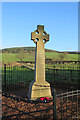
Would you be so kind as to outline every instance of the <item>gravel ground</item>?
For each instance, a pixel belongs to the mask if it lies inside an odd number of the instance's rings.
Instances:
[[[44,103],[33,103],[35,102],[30,103],[26,102],[13,99],[11,97],[7,97],[3,95],[2,98],[2,112],[3,116],[7,116],[15,114],[14,116],[8,118],[4,118],[1,120],[9,120],[13,119],[18,120],[25,120],[23,119],[28,120],[53,120],[53,101],[52,102]],[[69,99],[67,105],[66,104],[65,100],[62,101],[63,105],[62,112],[63,110],[63,119],[67,118],[71,116],[75,117],[76,115],[76,110],[75,106],[77,106],[77,104],[75,100],[73,102],[73,106],[72,108],[72,103],[71,99]],[[23,100],[28,100],[27,95],[28,91],[28,87],[25,88],[21,88],[14,90],[6,89],[8,90],[4,89],[3,88],[3,92],[8,92],[6,93],[11,95],[10,96],[21,98],[25,99]],[[56,85],[51,84],[51,90],[52,92],[54,88],[56,89],[56,93],[58,94],[69,91],[70,89],[70,87],[65,87],[63,84],[59,85],[58,84]],[[57,115],[57,120],[59,119],[60,120],[61,118],[61,109],[60,104],[61,106],[60,99],[57,99],[57,112],[60,112]],[[25,113],[34,111],[45,110],[43,109],[47,109],[49,110],[34,113],[34,112],[27,115]],[[80,115],[80,95],[79,98],[79,103],[78,107],[79,106],[77,114]],[[54,99],[52,98],[49,100],[53,100]],[[76,87],[72,89],[77,89]],[[76,120],[76,119],[77,118],[73,119]],[[67,112],[66,110],[67,107]],[[51,107],[52,109],[50,109]],[[79,118],[77,119],[79,120]],[[69,89],[66,89],[67,88]]]

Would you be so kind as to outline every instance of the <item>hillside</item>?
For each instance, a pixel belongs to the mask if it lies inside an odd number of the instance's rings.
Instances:
[[[28,53],[35,52],[35,47],[17,47],[13,48],[10,48],[2,49],[2,53],[23,53],[21,52],[25,53]],[[53,50],[47,49],[45,49],[45,52],[58,52]]]
[[[15,47],[13,48],[8,48],[2,49],[2,53],[28,53],[35,52],[35,47]],[[71,52],[72,51],[68,52],[70,51],[64,52],[65,51],[62,52],[48,49],[45,49],[45,52],[53,52],[62,53],[75,54],[80,54],[80,52],[75,52],[77,51]]]
[[[27,62],[35,62],[35,47],[15,47],[17,48],[12,48],[2,49],[2,62],[5,63],[9,63],[22,62],[20,61]],[[79,55],[80,53],[77,54],[77,52],[62,52],[46,49],[45,50],[45,56],[46,62],[51,62],[52,63],[54,61],[78,61]]]

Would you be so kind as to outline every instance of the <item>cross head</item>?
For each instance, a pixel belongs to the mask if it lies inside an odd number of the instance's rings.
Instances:
[[[42,25],[38,25],[37,27],[37,31],[36,29],[35,31],[31,33],[31,40],[33,40],[35,44],[36,43],[38,42],[36,41],[43,41],[44,43],[45,44],[48,40],[49,42],[49,34],[46,33],[46,31],[44,31],[44,26]]]

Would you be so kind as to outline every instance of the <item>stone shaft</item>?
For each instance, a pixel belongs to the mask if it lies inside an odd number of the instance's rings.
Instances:
[[[35,30],[35,31],[31,33],[31,38],[34,42],[35,44],[36,42],[36,46],[35,59],[35,80],[30,83],[29,92],[28,97],[31,99],[36,99],[40,97],[52,97],[51,94],[50,85],[49,83],[45,81],[45,52],[44,45],[48,40],[49,42],[49,34],[47,34],[44,30],[44,26],[40,25],[37,26],[37,30]]]
[[[36,44],[36,49],[35,62],[35,73],[36,71],[35,76],[35,81],[41,81],[39,82],[45,81],[45,56],[44,43],[42,41],[38,41]]]

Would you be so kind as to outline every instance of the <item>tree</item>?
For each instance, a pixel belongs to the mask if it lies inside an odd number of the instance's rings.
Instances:
[[[15,56],[20,60],[21,63],[23,60],[26,56],[26,54],[24,53],[19,53]]]
[[[66,56],[67,58],[67,53],[65,52],[66,53],[61,53],[60,52],[59,57],[62,62]]]

